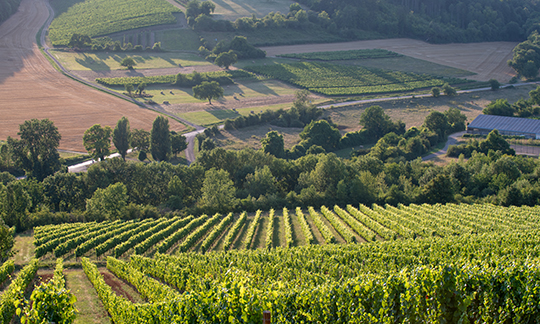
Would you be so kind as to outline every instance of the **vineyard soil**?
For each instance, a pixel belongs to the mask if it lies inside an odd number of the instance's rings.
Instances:
[[[5,139],[9,136],[17,137],[18,125],[31,118],[43,119],[48,118],[54,122],[62,136],[59,148],[84,152],[82,138],[85,130],[95,124],[114,126],[123,115],[129,119],[132,128],[150,129],[153,121],[158,114],[153,111],[143,109],[133,104],[83,85],[66,77],[54,69],[44,56],[40,52],[36,43],[35,35],[48,17],[48,11],[43,0],[34,1],[23,0],[19,11],[0,26],[0,113],[3,117],[0,121],[0,139]],[[185,129],[184,125],[171,120],[171,129],[177,131]]]

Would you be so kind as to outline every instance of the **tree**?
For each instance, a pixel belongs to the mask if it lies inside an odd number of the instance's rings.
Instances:
[[[490,83],[490,86],[492,90],[498,90],[500,88],[500,84],[498,80],[494,79],[490,79],[488,82]]]
[[[57,151],[61,136],[53,122],[47,119],[41,120],[33,119],[24,123],[19,126],[20,131],[17,133],[20,137],[19,141],[8,136],[8,143],[13,159],[17,165],[25,171],[27,176],[35,178],[39,181],[52,174],[60,169],[60,157]]]
[[[150,147],[153,159],[157,161],[167,161],[171,152],[171,144],[169,128],[169,123],[168,118],[161,116],[157,116],[153,123],[150,139]]]
[[[441,90],[439,87],[433,87],[431,90],[432,96],[436,98],[440,96]]]
[[[208,99],[210,105],[212,98],[216,100],[224,96],[224,91],[217,81],[213,81],[210,82],[204,81],[199,85],[192,87],[193,92],[193,96],[198,99]]]
[[[442,86],[442,90],[445,95],[450,96],[455,96],[457,93],[456,89],[452,87],[447,83],[446,83]]]
[[[91,44],[92,42],[91,38],[87,35],[80,34],[74,33],[71,38],[68,44],[69,47],[82,48]]]
[[[335,149],[339,143],[341,136],[338,130],[331,125],[325,120],[318,121],[313,121],[305,127],[303,131],[299,135],[301,139],[308,144],[303,146],[307,148],[313,145],[318,145],[322,147],[327,151],[331,151]]]
[[[392,127],[392,122],[389,116],[385,114],[383,109],[379,106],[371,106],[362,113],[360,117],[360,123],[372,137],[376,140],[384,136]]]
[[[214,141],[210,138],[206,138],[202,143],[201,148],[203,151],[209,151],[213,150],[216,146]]]
[[[215,11],[216,5],[211,1],[204,1],[199,5],[200,11],[201,13],[208,16]]]
[[[113,132],[113,143],[118,151],[121,155],[124,162],[128,150],[130,146],[131,138],[131,134],[129,121],[126,117],[122,117],[118,122]]]
[[[257,198],[263,195],[275,193],[277,190],[275,177],[272,174],[269,167],[266,165],[261,168],[256,169],[254,173],[251,173],[247,175],[244,183],[244,187],[247,191],[248,194],[255,198]]]
[[[133,69],[133,68],[136,64],[135,60],[133,58],[129,57],[125,57],[121,62],[121,66],[127,67],[129,69]]]
[[[171,137],[171,151],[172,151],[176,158],[177,154],[187,149],[188,145],[187,140],[186,142],[186,137],[180,134],[176,134],[172,136]]]
[[[439,142],[440,142],[446,138],[448,130],[451,129],[446,115],[440,112],[436,111],[432,111],[425,119],[424,126],[428,129],[438,134]]]
[[[490,103],[483,109],[482,113],[488,115],[509,116],[513,116],[514,112],[514,110],[510,104],[509,104],[507,99],[497,99],[497,100]]]
[[[127,94],[131,97],[132,95],[132,91],[133,93],[134,88],[132,84],[126,84],[125,87],[125,91],[129,93]]]
[[[466,130],[466,126],[465,122],[467,119],[466,115],[465,115],[457,108],[449,108],[444,114],[446,115],[448,124],[449,124],[449,133],[453,133],[462,131]]]
[[[283,136],[276,131],[271,131],[266,134],[266,137],[261,140],[262,147],[264,152],[275,156],[279,158],[283,157],[285,153]]]
[[[513,50],[513,59],[508,61],[508,65],[514,69],[518,74],[528,79],[534,79],[538,74],[540,66],[540,36],[537,31],[530,34],[527,40],[517,45]]]
[[[86,210],[96,221],[109,220],[114,220],[121,219],[126,207],[128,198],[126,186],[122,183],[118,182],[118,183],[113,184],[104,189],[98,188],[94,193],[91,199],[88,199],[86,205]]]
[[[224,211],[228,211],[232,209],[236,202],[236,197],[235,199],[236,191],[233,181],[229,177],[229,173],[224,170],[217,170],[212,168],[206,172],[202,188],[202,195],[199,202],[200,206],[212,212]]]
[[[147,85],[146,83],[142,82],[138,84],[137,90],[140,96],[141,94],[142,96],[142,92],[146,89]]]
[[[237,61],[237,55],[231,50],[227,51],[229,52],[224,52],[219,54],[215,60],[215,64],[221,67],[225,67],[225,69],[229,69],[229,66],[235,64]]]
[[[96,124],[91,127],[85,131],[83,138],[83,143],[88,153],[92,156],[94,160],[98,160],[103,161],[106,156],[110,154],[110,146],[112,129],[108,126],[103,127],[99,124]]]
[[[2,218],[0,218],[0,262],[3,263],[9,258],[15,254],[13,250],[14,242],[14,233],[15,227],[10,228],[6,226]]]
[[[141,129],[134,129],[131,136],[131,147],[140,151],[148,151],[150,144],[150,134],[148,131]]]

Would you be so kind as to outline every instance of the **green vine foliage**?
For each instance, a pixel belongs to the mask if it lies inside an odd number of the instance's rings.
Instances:
[[[21,323],[26,324],[49,323],[66,324],[73,323],[76,317],[77,311],[74,305],[76,301],[76,297],[69,290],[65,288],[65,279],[63,275],[63,260],[58,258],[56,268],[54,273],[54,277],[47,283],[43,283],[34,288],[29,301],[21,298],[18,303],[21,306],[15,311],[20,318]]]

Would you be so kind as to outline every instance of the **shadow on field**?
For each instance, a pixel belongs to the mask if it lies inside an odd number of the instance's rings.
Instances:
[[[91,57],[84,54],[84,59],[79,58],[75,58],[75,61],[79,64],[93,71],[110,71],[110,67],[105,64],[104,62],[95,60]]]

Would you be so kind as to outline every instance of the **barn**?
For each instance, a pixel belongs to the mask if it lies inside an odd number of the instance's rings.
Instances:
[[[524,118],[489,115],[479,115],[467,126],[467,133],[474,134],[486,135],[493,130],[497,129],[501,135],[522,136],[526,138],[540,139],[540,120],[536,120]]]

